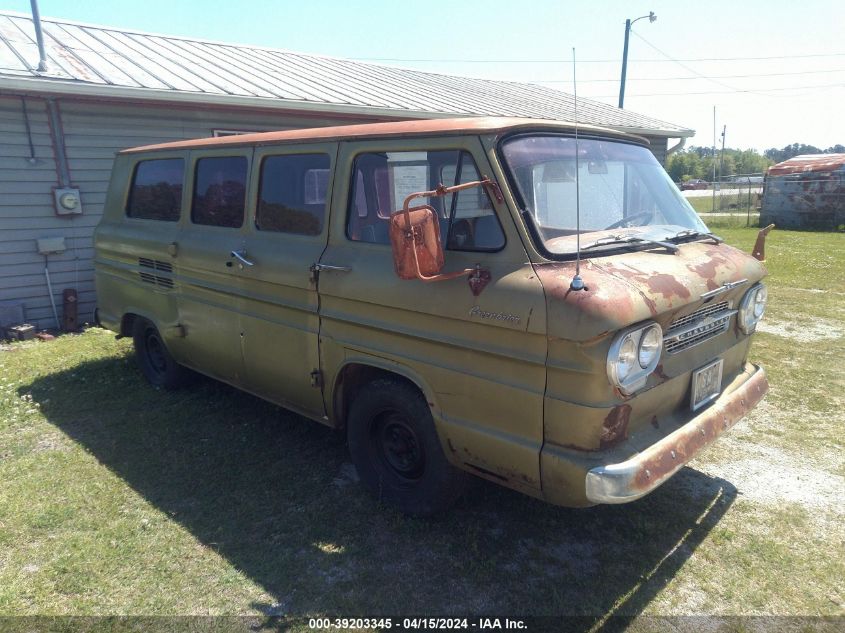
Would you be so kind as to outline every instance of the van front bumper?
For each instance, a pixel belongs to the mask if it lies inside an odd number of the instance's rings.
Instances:
[[[764,370],[750,363],[745,363],[740,372],[724,386],[721,395],[699,413],[677,411],[671,416],[661,417],[660,425],[651,425],[638,431],[614,448],[603,451],[591,451],[545,442],[541,454],[542,496],[547,502],[570,507],[583,507],[599,504],[621,504],[639,499],[660,486],[702,450],[735,424],[757,405],[768,391],[768,384]]]
[[[768,382],[763,368],[755,367],[754,373],[740,386],[731,392],[722,394],[714,403],[681,427],[641,452],[623,462],[595,467],[587,472],[585,486],[587,499],[593,503],[616,504],[629,502],[643,497],[666,481],[698,453],[738,421],[760,401],[768,390]]]

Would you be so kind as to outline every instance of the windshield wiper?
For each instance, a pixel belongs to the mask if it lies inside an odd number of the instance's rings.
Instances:
[[[595,242],[581,248],[585,250],[601,246],[616,244],[625,244],[632,245],[644,243],[662,247],[673,253],[678,252],[679,247],[669,242],[653,240],[635,236],[628,236],[612,235],[597,239]]]
[[[702,232],[691,229],[685,229],[666,239],[671,240],[677,240],[686,237],[704,237],[712,239],[717,244],[724,242],[724,239],[710,232]]]

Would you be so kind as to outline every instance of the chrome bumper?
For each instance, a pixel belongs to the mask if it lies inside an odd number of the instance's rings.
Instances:
[[[764,369],[757,367],[755,372],[741,385],[729,393],[724,393],[700,414],[672,433],[626,461],[593,468],[586,475],[586,497],[591,503],[616,504],[629,502],[640,498],[661,485],[705,447],[737,422],[760,401],[769,389]]]

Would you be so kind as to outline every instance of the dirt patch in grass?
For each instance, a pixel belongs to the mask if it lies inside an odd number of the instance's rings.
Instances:
[[[840,339],[845,335],[845,326],[833,321],[821,319],[802,319],[791,321],[782,321],[770,318],[759,322],[758,331],[778,336],[799,343],[809,343],[819,341]]]
[[[731,453],[731,458],[717,463],[705,463],[698,466],[700,471],[714,477],[720,477],[732,482],[736,487],[740,498],[757,503],[774,506],[786,503],[796,503],[810,510],[824,509],[845,518],[845,478],[815,465],[813,460],[803,461],[798,457],[790,455],[774,447],[733,440],[728,436],[721,440],[723,450]]]

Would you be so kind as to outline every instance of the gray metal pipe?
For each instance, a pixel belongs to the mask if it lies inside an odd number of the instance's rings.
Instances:
[[[64,139],[61,132],[62,128],[59,110],[55,98],[49,97],[45,99],[47,111],[50,123],[50,130],[55,148],[56,158],[61,187],[70,187],[71,183],[70,174]]]
[[[48,67],[44,43],[40,14],[37,3],[37,0],[31,0],[31,8],[39,55],[39,64],[37,68],[38,72],[44,72],[48,70]]]

